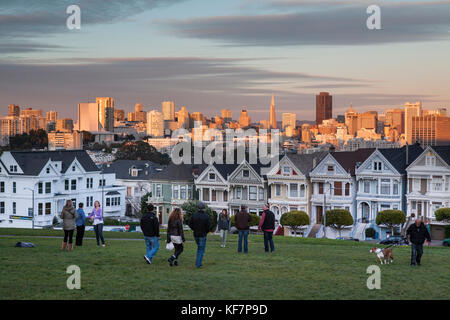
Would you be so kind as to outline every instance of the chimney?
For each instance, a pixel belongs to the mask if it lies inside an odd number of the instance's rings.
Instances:
[[[407,142],[406,143],[406,165],[410,164],[409,163],[409,146]]]

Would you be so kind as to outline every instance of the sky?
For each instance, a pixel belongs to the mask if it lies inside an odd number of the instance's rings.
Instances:
[[[9,104],[59,111],[60,117],[71,117],[76,121],[78,103],[92,101],[97,97],[112,96],[115,100],[115,107],[131,112],[137,102],[142,103],[145,111],[160,109],[162,100],[174,100],[177,107],[186,106],[190,112],[199,111],[209,117],[220,113],[221,108],[231,109],[236,120],[243,107],[247,109],[253,121],[268,119],[271,96],[274,92],[278,121],[282,112],[295,112],[298,120],[315,120],[315,95],[324,90],[333,94],[333,116],[344,113],[351,105],[360,112],[402,107],[406,101],[422,101],[425,108],[446,107],[450,111],[450,1],[435,1],[391,0],[387,1],[313,0],[139,0],[133,1],[103,0],[0,0],[0,104],[5,115]],[[66,7],[75,3],[81,8],[81,30],[68,30]],[[369,30],[365,23],[370,15],[366,10],[373,3],[380,7],[381,30]]]

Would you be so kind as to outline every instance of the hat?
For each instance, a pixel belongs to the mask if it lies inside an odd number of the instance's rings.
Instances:
[[[205,208],[205,206],[203,202],[199,202],[198,205],[198,209],[200,210],[204,210]]]

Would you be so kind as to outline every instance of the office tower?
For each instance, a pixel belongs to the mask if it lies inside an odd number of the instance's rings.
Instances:
[[[8,106],[8,114],[9,116],[13,116],[17,117],[20,116],[20,107],[17,105],[12,104]]]
[[[56,150],[60,149],[69,150],[83,150],[83,144],[82,133],[78,131],[71,132],[48,132],[48,150]]]
[[[163,137],[164,135],[164,122],[163,117],[164,119],[163,113],[160,112],[156,110],[153,110],[147,113],[147,133],[149,136],[156,137]]]
[[[243,127],[248,127],[250,125],[251,121],[251,117],[250,117],[245,109],[243,109],[240,114],[239,123],[240,126]]]
[[[450,117],[443,116],[435,114],[429,114],[431,115],[419,116],[415,116],[411,118],[411,140],[413,143],[418,142],[423,146],[427,146],[429,145],[433,146],[440,145],[450,145]]]
[[[405,116],[404,120],[405,128],[405,134],[406,142],[410,144],[411,144],[415,141],[412,138],[412,118],[415,117],[421,116],[422,103],[419,101],[415,103],[414,104],[409,102],[405,103]]]
[[[200,112],[194,112],[191,114],[191,118],[193,122],[198,121],[199,121],[203,124],[207,123],[206,122],[206,117]]]
[[[276,129],[277,127],[276,114],[275,109],[274,94],[272,94],[271,102],[270,107],[269,121],[270,129]]]
[[[177,113],[177,121],[179,125],[180,128],[189,129],[189,122],[190,118],[189,113],[184,105],[183,105]]]
[[[114,109],[114,117],[115,121],[119,121],[120,122],[125,120],[125,111],[121,109]]]
[[[57,132],[72,132],[73,130],[73,120],[68,118],[64,118],[62,119],[58,119],[56,122],[56,128],[55,128]]]
[[[350,106],[350,107],[345,113],[345,123],[348,129],[348,134],[354,136],[359,128],[358,127],[358,118],[359,114]]]
[[[320,92],[320,94],[316,96],[316,125],[317,125],[321,124],[323,120],[326,120],[332,118],[332,96],[327,92]]]
[[[110,97],[97,97],[96,102],[98,105],[99,121],[104,131],[114,132],[114,99]]]
[[[385,120],[385,126],[389,127],[393,129],[396,129],[399,134],[404,133],[404,117],[405,113],[404,110],[400,109],[390,109],[386,111]]]
[[[263,120],[261,120],[260,123],[260,129],[269,129],[270,125],[269,124],[269,120],[265,119]]]
[[[25,110],[21,110],[20,112],[20,116],[29,117],[27,116],[36,117],[43,117],[43,111],[41,109],[37,109],[27,108]]]
[[[138,112],[143,112],[143,105],[140,103],[136,103],[135,106],[135,110],[136,114]]]
[[[141,103],[137,103],[135,106],[135,111],[131,114],[131,118],[129,115],[128,120],[129,121],[146,122],[147,120],[147,112],[144,112],[143,110],[143,106]]]
[[[0,117],[0,136],[14,136],[14,135],[23,133],[21,129],[21,124],[19,118],[15,116],[3,116],[5,117]]]
[[[56,122],[50,121],[51,122],[47,121],[46,130],[48,132],[56,131]]]
[[[358,115],[358,130],[362,128],[367,129],[376,130],[377,128],[377,112],[375,111],[368,111]]]
[[[221,116],[224,122],[228,122],[232,121],[232,111],[228,109],[222,109],[221,112]]]
[[[175,115],[175,105],[174,101],[163,101],[162,104],[162,109],[163,119],[166,120],[174,121]]]
[[[310,143],[311,141],[311,126],[308,124],[303,124],[301,128],[301,133],[302,141],[306,143]]]
[[[283,113],[282,116],[282,129],[285,130],[289,125],[293,130],[296,126],[296,114],[294,113]]]
[[[99,107],[97,103],[79,103],[78,106],[78,122],[76,127],[80,131],[96,132],[101,131],[101,126],[99,116]]]
[[[46,113],[46,120],[49,122],[56,122],[58,118],[58,112],[54,111],[55,110],[51,110]]]

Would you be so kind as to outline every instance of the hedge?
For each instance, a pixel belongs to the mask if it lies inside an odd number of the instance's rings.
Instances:
[[[435,216],[437,221],[445,221],[450,222],[450,208],[446,207],[448,208],[441,208],[435,211]]]

